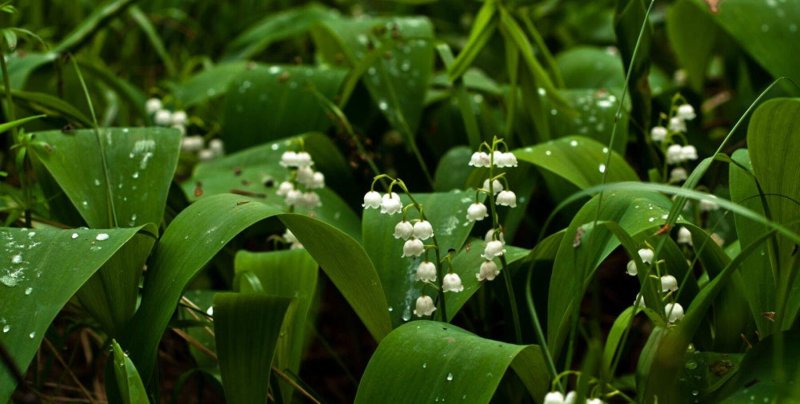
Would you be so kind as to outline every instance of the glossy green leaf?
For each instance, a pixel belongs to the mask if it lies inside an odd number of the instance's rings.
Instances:
[[[74,53],[84,44],[89,41],[91,37],[135,2],[135,0],[110,0],[101,5],[98,5],[88,17],[59,43],[53,48],[54,52],[61,53]]]
[[[33,136],[50,146],[34,148],[35,154],[90,227],[133,226],[149,223],[160,225],[164,211],[169,187],[177,164],[180,136],[177,130],[154,128],[100,129],[100,140],[95,130],[82,130],[66,133],[60,131],[38,132]],[[88,282],[79,295],[81,301],[110,334],[115,335],[134,312],[138,296],[138,287],[142,268],[153,244],[153,239],[145,239],[128,245]]]
[[[267,394],[273,358],[281,327],[288,307],[292,298],[267,296],[259,294],[219,293],[214,298],[214,324],[217,352],[227,401],[232,404],[267,403]]]
[[[567,88],[576,89],[600,89],[623,88],[625,79],[624,70],[619,55],[611,52],[606,49],[583,46],[578,46],[559,53],[556,58],[556,62],[561,73]]]
[[[705,12],[730,35],[765,69],[775,77],[787,76],[796,80],[800,79],[800,55],[795,50],[794,44],[800,39],[800,3],[792,1],[775,1],[766,2],[759,0],[727,0],[719,4],[717,12],[712,12],[702,0],[692,0],[694,4]],[[786,84],[785,87],[796,94],[797,88]]]
[[[426,17],[395,17],[391,18],[329,19],[323,20],[315,37],[320,44],[319,36],[326,36],[335,41],[340,50],[326,46],[322,50],[330,61],[337,60],[335,52],[342,52],[348,65],[357,68],[364,75],[363,80],[373,100],[392,126],[406,136],[413,136],[419,126],[429,79],[433,66],[433,26]]]
[[[16,90],[23,89],[28,79],[33,72],[40,67],[54,61],[59,56],[54,53],[26,53],[24,54],[16,53],[8,55],[8,66],[11,88]]]
[[[458,146],[451,149],[440,159],[434,175],[434,183],[436,191],[443,192],[451,191],[455,189],[463,189],[465,186],[470,174],[470,170],[465,170],[464,167],[468,167],[468,163],[473,152],[468,146]]]
[[[739,271],[742,280],[747,286],[742,291],[748,302],[754,319],[761,335],[768,335],[773,323],[761,314],[775,310],[775,295],[774,272],[771,265],[770,256],[773,252],[765,253],[769,249],[765,246],[764,253],[755,254],[745,261]],[[760,196],[752,171],[752,167],[747,149],[739,149],[732,155],[732,159],[740,165],[733,164],[729,165],[729,178],[731,201],[739,204],[760,214],[764,214]],[[745,247],[754,241],[760,234],[764,234],[768,230],[764,225],[753,220],[734,214],[737,235],[741,246]]]
[[[795,221],[800,215],[800,207],[796,201],[800,200],[800,178],[788,174],[800,171],[800,162],[797,158],[800,148],[800,98],[776,99],[765,102],[754,112],[748,128],[747,139],[753,171],[759,182],[764,194],[764,200],[768,208],[767,215],[773,222],[785,223],[789,231],[800,232],[800,225]],[[794,323],[800,307],[800,277],[797,265],[799,258],[795,250],[797,243],[785,237],[778,236],[774,279],[776,284],[776,312],[782,312],[779,318],[783,320],[782,327],[787,327]],[[782,3],[780,7],[792,7]]]
[[[593,139],[605,145],[609,144],[611,140],[611,130],[615,122],[615,116],[618,106],[618,97],[611,92],[619,94],[619,91],[586,89],[584,90],[563,90],[559,92],[574,108],[577,115],[560,113],[555,109],[550,109],[550,127],[554,137],[558,137],[570,135],[578,135]],[[610,148],[623,156],[628,140],[628,114],[624,111],[630,107],[626,105],[617,124],[617,128],[614,145]]]
[[[594,140],[577,136],[569,136],[533,146],[515,150],[514,154],[521,160],[535,165],[559,176],[582,189],[602,183],[603,177],[603,172],[607,170],[605,182],[632,181],[638,180],[636,174],[623,157],[612,151],[609,167],[605,165],[608,150],[606,146]]]
[[[137,371],[133,363],[117,342],[112,340],[114,369],[114,373],[121,397],[124,404],[132,404],[149,403],[147,392]]]
[[[259,279],[264,293],[270,296],[277,296],[294,298],[288,308],[277,343],[274,366],[282,370],[288,369],[292,374],[299,374],[300,364],[307,336],[308,319],[317,284],[318,265],[304,249],[294,249],[294,250],[259,253],[240,251],[236,254],[234,267],[237,274],[252,273]],[[291,386],[282,385],[285,400],[290,402]]]
[[[322,5],[312,3],[307,5],[275,13],[271,13],[260,21],[255,23],[229,43],[226,49],[224,60],[238,60],[251,58],[267,49],[271,44],[307,32],[316,24],[325,19],[330,18],[336,14]]]
[[[132,239],[140,228],[113,229],[106,230],[90,229],[60,230],[54,229],[21,229],[1,228],[0,233],[5,246],[0,253],[0,259],[6,264],[0,273],[0,343],[9,350],[12,359],[20,370],[24,372],[42,341],[51,322],[63,307],[89,278],[124,245]],[[7,402],[17,382],[5,366],[0,366],[0,401]]]
[[[128,349],[144,380],[151,379],[158,344],[185,286],[229,241],[242,231],[256,223],[271,217],[280,217],[319,264],[365,324],[375,338],[379,340],[391,330],[386,301],[382,291],[380,280],[368,257],[357,241],[331,226],[302,215],[285,213],[280,206],[268,204],[239,195],[219,194],[200,199],[179,214],[170,224],[161,238],[145,279],[144,290],[139,309],[127,329],[123,346]]]
[[[174,86],[172,90],[173,94],[178,101],[180,106],[184,108],[188,108],[199,103],[224,95],[229,88],[231,83],[248,68],[248,62],[230,62],[215,65],[205,70],[200,71],[184,81]]]
[[[247,147],[311,131],[322,131],[328,128],[331,123],[317,94],[331,100],[337,93],[346,75],[346,70],[303,66],[258,65],[247,69],[230,82],[225,98],[223,132],[226,149],[232,152],[241,150]]]
[[[354,238],[359,239],[361,233],[359,219],[349,206],[333,190],[346,194],[353,192],[353,180],[344,157],[340,154],[333,143],[324,135],[317,133],[310,133],[303,136],[252,147],[209,162],[204,162],[197,165],[191,178],[182,184],[183,189],[189,200],[195,200],[222,193],[237,193],[262,199],[287,211],[288,207],[281,196],[276,195],[278,184],[288,178],[289,170],[279,164],[281,154],[291,147],[294,150],[302,139],[305,149],[312,157],[315,163],[314,169],[325,173],[326,189],[317,190],[323,205],[313,211],[315,217],[338,228]],[[297,208],[295,212],[308,213],[306,208]],[[198,189],[202,191],[202,195],[198,195]]]
[[[359,386],[355,403],[390,402],[394,403],[451,402],[489,403],[508,368],[512,367],[535,399],[539,400],[549,389],[548,375],[539,348],[532,345],[515,345],[482,338],[453,325],[430,321],[416,321],[397,328],[383,340],[367,366]]]

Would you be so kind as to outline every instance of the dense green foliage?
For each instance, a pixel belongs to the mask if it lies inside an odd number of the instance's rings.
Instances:
[[[420,0],[308,2],[239,0],[224,2],[176,0],[29,0],[1,3],[0,176],[0,403],[8,402],[411,402],[792,402],[800,399],[800,254],[800,52],[800,2],[792,0],[481,0]]]

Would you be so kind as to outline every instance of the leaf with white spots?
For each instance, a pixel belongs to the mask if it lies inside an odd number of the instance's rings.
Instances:
[[[0,310],[0,344],[9,351],[12,359],[20,370],[24,372],[39,346],[52,320],[77,291],[96,271],[125,245],[133,239],[150,237],[137,234],[140,228],[98,230],[92,229],[63,230],[53,229],[20,229],[4,228],[0,229]],[[5,366],[0,366],[0,402],[7,402],[16,385],[16,381]],[[151,225],[147,227],[149,232],[155,231]]]

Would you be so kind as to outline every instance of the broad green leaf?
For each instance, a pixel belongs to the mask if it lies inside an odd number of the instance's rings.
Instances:
[[[800,98],[785,98],[767,101],[754,112],[748,128],[747,139],[753,171],[764,193],[765,211],[771,220],[778,223],[785,223],[788,229],[796,233],[800,231],[800,225],[796,222],[800,214],[800,206],[796,203],[800,198],[800,179],[790,174],[800,171],[800,162],[797,158],[800,148]],[[777,327],[787,327],[794,323],[800,306],[800,286],[797,263],[796,242],[782,236],[778,236],[775,268],[776,298],[775,308],[783,322]],[[781,3],[776,9],[790,8],[791,6]]]
[[[696,91],[700,91],[704,82],[708,66],[714,54],[714,48],[720,35],[719,27],[716,26],[711,16],[698,9],[694,2],[687,0],[681,0],[674,3],[669,9],[667,16],[666,25],[669,42],[680,64],[686,71],[687,77],[692,86]]]
[[[717,400],[709,399],[709,395],[738,372],[740,363],[744,355],[737,353],[730,354],[724,353],[694,351],[686,355],[686,359],[680,380],[681,402],[691,402],[697,400],[708,402],[717,402]]]
[[[539,400],[549,389],[548,375],[539,348],[533,345],[515,345],[479,337],[455,326],[433,321],[416,321],[397,328],[383,340],[369,362],[360,383],[355,402],[362,403],[390,402],[394,403],[453,402],[489,403],[508,368],[513,368],[535,400]]]
[[[132,239],[141,228],[109,229],[82,229],[68,230],[46,229],[21,229],[1,228],[0,235],[5,246],[0,253],[0,259],[5,263],[0,272],[0,342],[9,351],[11,358],[20,370],[24,372],[42,341],[50,324],[62,308],[89,278],[124,245]],[[7,402],[17,382],[5,366],[0,366],[0,402]]]
[[[129,351],[145,382],[151,379],[158,344],[184,288],[195,275],[236,235],[256,223],[271,217],[279,217],[291,230],[323,269],[377,340],[383,338],[391,329],[386,300],[383,294],[380,280],[369,258],[357,241],[333,227],[303,215],[285,213],[280,206],[271,205],[239,195],[222,194],[200,199],[181,212],[169,225],[161,238],[144,282],[144,290],[139,309],[129,324],[123,346]]]
[[[49,149],[41,147],[34,149],[35,155],[44,165],[57,182],[90,227],[129,226],[146,223],[161,224],[169,185],[176,168],[180,144],[180,133],[175,129],[152,128],[102,128],[98,133],[93,130],[80,130],[71,132],[53,131],[34,133],[35,138],[49,144]],[[109,217],[109,212],[115,213],[113,219]]]
[[[770,261],[771,250],[767,255],[768,246],[764,246],[763,251],[748,258],[742,265],[739,271],[739,275],[746,286],[742,291],[751,308],[752,316],[755,321],[759,331],[763,335],[768,335],[773,323],[761,314],[775,310],[775,280]],[[747,149],[739,149],[732,155],[732,159],[740,165],[729,164],[729,178],[731,201],[739,204],[760,214],[764,214],[759,192],[752,173],[752,167]],[[764,225],[736,214],[734,214],[737,235],[741,246],[747,246],[761,234],[765,233],[767,229]]]
[[[666,197],[655,193],[616,191],[603,194],[601,209],[598,210],[599,197],[595,197],[582,207],[573,219],[562,240],[553,265],[548,303],[548,321],[547,332],[550,349],[556,354],[560,351],[569,325],[589,281],[600,264],[620,243],[613,233],[603,226],[593,227],[594,220],[614,222],[623,230],[635,238],[644,235],[649,231],[655,232],[665,220],[671,203]],[[625,268],[620,266],[619,271],[624,272]]]
[[[560,90],[561,95],[574,107],[577,115],[560,113],[555,109],[550,109],[550,127],[554,137],[558,137],[570,135],[578,135],[590,138],[607,146],[611,140],[611,131],[615,121],[615,116],[618,106],[618,97],[619,91],[597,90],[588,89],[580,90]],[[626,105],[617,124],[617,129],[614,145],[610,148],[623,156],[628,140],[628,115],[625,111],[630,105]]]
[[[315,217],[340,229],[352,237],[359,239],[361,233],[359,219],[346,202],[330,189],[336,190],[345,196],[354,192],[352,175],[343,156],[339,153],[334,144],[324,135],[317,133],[311,133],[298,137],[274,142],[249,148],[212,161],[198,164],[191,178],[182,184],[185,193],[191,201],[222,193],[238,193],[264,199],[271,204],[282,207],[284,211],[289,211],[281,196],[276,195],[278,184],[288,178],[289,170],[279,164],[281,154],[291,147],[294,150],[302,139],[305,150],[310,153],[315,162],[314,169],[325,173],[326,189],[317,190],[322,202],[322,207],[313,210]],[[308,213],[306,208],[297,208],[297,212]],[[203,192],[198,196],[198,190]]]
[[[800,55],[796,51],[794,44],[800,39],[800,3],[793,1],[727,0],[718,4],[718,12],[714,12],[701,0],[692,0],[694,4],[702,9],[729,34],[764,68],[775,77],[787,76],[796,80],[800,80]],[[786,84],[785,88],[796,93],[796,88]]]
[[[328,60],[337,60],[336,53],[341,52],[345,58],[347,64],[358,70],[363,76],[363,80],[373,100],[392,126],[406,136],[412,138],[407,141],[413,142],[413,136],[419,125],[429,80],[433,66],[433,26],[426,17],[395,17],[393,18],[327,19],[321,22],[320,27],[314,34],[318,44],[322,42],[321,36],[327,37],[325,41],[334,41],[338,47],[322,47],[322,51]]]
[[[253,24],[245,31],[230,42],[226,48],[224,60],[238,60],[251,58],[264,51],[273,43],[305,33],[320,21],[336,15],[331,9],[317,4],[311,4],[270,14],[260,21]]]
[[[346,74],[345,70],[320,67],[300,66],[258,65],[247,69],[230,82],[225,98],[223,130],[222,137],[229,152],[238,151],[251,146],[311,131],[322,131],[328,128],[331,123],[318,96],[332,99],[337,93]]]
[[[224,95],[229,88],[231,82],[233,81],[248,68],[248,62],[231,62],[227,63],[222,63],[201,71],[184,81],[176,85],[172,88],[172,92],[181,107],[187,108],[210,99]]]
[[[521,160],[535,165],[559,176],[582,189],[602,183],[603,177],[603,172],[607,170],[605,182],[632,181],[638,180],[636,174],[624,159],[614,151],[610,151],[612,154],[609,167],[605,165],[608,150],[606,146],[594,140],[578,136],[569,136],[533,146],[515,150],[514,154]]]
[[[162,220],[169,187],[176,168],[179,151],[180,133],[173,129],[147,128],[115,128],[99,130],[99,134],[93,130],[82,130],[66,133],[60,131],[38,132],[33,136],[50,146],[34,148],[35,154],[90,227],[99,228],[117,226],[129,227],[149,223],[159,226]],[[115,335],[132,315],[137,303],[139,282],[145,261],[153,244],[153,239],[144,239],[125,246],[119,254],[108,262],[86,285],[80,292],[80,300],[111,335]]]
[[[252,273],[259,279],[265,293],[270,296],[278,296],[294,298],[288,309],[277,343],[274,365],[281,370],[288,369],[293,374],[299,374],[300,364],[307,336],[308,318],[317,285],[318,265],[304,249],[256,253],[240,251],[236,254],[234,267],[237,274]],[[291,386],[282,383],[285,401],[291,401]]]
[[[567,88],[576,89],[600,89],[623,88],[625,79],[624,70],[619,55],[611,52],[606,49],[583,46],[578,46],[559,53],[556,57],[556,61]]]
[[[434,178],[435,190],[441,192],[447,192],[456,189],[463,189],[470,174],[470,170],[466,170],[472,154],[472,150],[466,146],[458,146],[449,150],[440,160],[436,169]]]
[[[114,372],[122,400],[124,404],[132,404],[149,403],[147,392],[137,371],[129,357],[115,340],[112,340],[114,369]]]
[[[219,293],[214,298],[215,337],[220,368],[227,401],[233,404],[241,404],[267,402],[267,395],[273,357],[281,328],[288,307],[292,298],[267,296],[259,294]]]

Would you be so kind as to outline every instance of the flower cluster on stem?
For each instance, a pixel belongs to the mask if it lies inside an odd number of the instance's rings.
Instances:
[[[289,174],[286,180],[279,184],[276,194],[284,198],[285,203],[289,206],[291,211],[296,207],[300,207],[309,209],[313,209],[321,206],[322,204],[320,197],[314,190],[324,188],[325,184],[325,178],[323,173],[313,170],[314,162],[309,153],[302,151],[287,151],[282,154],[281,158],[280,165],[289,169]]]
[[[648,247],[637,250],[637,254],[647,270],[646,274],[648,278],[653,278],[658,280],[660,284],[659,291],[661,300],[665,302],[664,309],[665,318],[668,324],[673,324],[681,320],[684,316],[684,312],[683,308],[675,299],[675,293],[679,289],[678,281],[674,276],[666,273],[662,273],[663,260],[656,260],[654,249]],[[634,260],[630,260],[627,265],[626,273],[631,276],[638,276],[638,268]],[[637,295],[633,305],[637,308],[645,308],[645,302],[641,293]]]
[[[382,214],[392,216],[401,213],[401,220],[394,226],[393,237],[404,241],[401,258],[410,258],[415,259],[422,257],[416,269],[415,280],[422,283],[424,287],[432,288],[438,292],[438,301],[442,320],[446,321],[446,313],[444,293],[448,292],[455,293],[463,291],[464,287],[458,274],[452,271],[449,253],[442,259],[440,248],[436,238],[433,226],[428,220],[423,205],[417,201],[409,191],[406,185],[401,179],[382,174],[374,178],[370,191],[364,195],[362,206],[366,209],[377,209]],[[417,299],[413,313],[418,317],[432,316],[437,309],[435,300],[424,291]],[[391,180],[387,192],[382,195],[374,189],[376,183],[383,179]],[[400,196],[392,190],[396,187],[403,191],[411,202],[404,205]],[[409,220],[409,210],[415,210],[417,218]],[[449,265],[449,272],[442,276],[442,265]]]
[[[166,107],[160,98],[149,98],[145,104],[145,111],[155,125],[174,128],[180,131],[182,136],[181,145],[181,151],[195,155],[199,161],[209,161],[215,159],[224,155],[224,142],[220,139],[212,139],[207,142],[203,136],[186,134],[190,123],[189,116],[184,110],[171,110]]]
[[[687,127],[686,123],[696,118],[695,109],[689,104],[679,94],[674,97],[669,114],[663,114],[658,125],[652,128],[650,132],[651,140],[658,145],[665,159],[664,172],[671,166],[668,183],[679,183],[687,179],[688,173],[684,166],[687,162],[699,159],[696,147],[688,143],[685,134]]]

